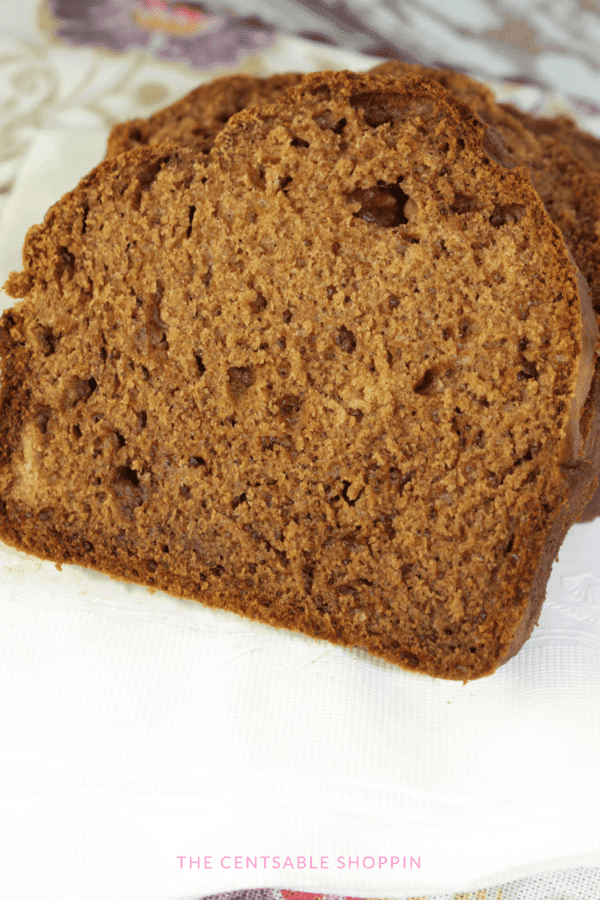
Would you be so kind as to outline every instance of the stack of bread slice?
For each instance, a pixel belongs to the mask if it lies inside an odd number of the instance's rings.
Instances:
[[[576,122],[566,116],[551,118],[536,117],[510,105],[496,103],[493,93],[488,87],[459,72],[394,61],[374,67],[373,72],[398,76],[412,73],[437,81],[455,97],[466,103],[486,122],[499,132],[515,161],[529,167],[533,183],[544,203],[548,215],[560,229],[566,244],[587,280],[596,312],[600,313],[600,238],[595,225],[600,219],[600,139],[577,128]],[[208,151],[218,133],[234,113],[248,107],[259,106],[280,99],[287,90],[303,77],[294,72],[265,78],[243,75],[222,77],[197,88],[178,101],[146,119],[136,119],[115,125],[108,140],[107,157],[141,145],[158,144],[167,138]],[[580,521],[588,521],[600,514],[600,487],[583,510]]]
[[[5,290],[19,302],[3,316],[0,334],[1,374],[0,539],[19,549],[59,563],[70,562],[369,653],[425,675],[465,680],[490,674],[519,650],[538,619],[553,561],[570,525],[589,511],[600,465],[600,376],[597,313],[600,303],[596,226],[600,179],[592,163],[594,145],[569,122],[542,125],[495,103],[490,91],[464,76],[389,62],[370,73],[331,72],[260,79],[240,75],[201,87],[165,111],[114,128],[106,159],[29,231],[23,251],[23,272],[11,274]]]

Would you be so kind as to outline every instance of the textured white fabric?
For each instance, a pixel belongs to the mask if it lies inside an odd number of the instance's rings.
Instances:
[[[495,898],[493,890],[488,890],[488,897],[481,900],[598,900],[600,896],[600,870],[591,868],[579,868],[570,870],[544,874],[502,886],[501,892],[497,888]],[[473,900],[479,900],[476,896]]]
[[[415,900],[600,900],[600,870],[596,868],[579,867],[572,869],[550,872],[475,891],[464,891],[441,894],[424,898],[415,898]],[[253,897],[250,892],[245,898],[240,895],[231,896],[231,900],[282,900],[274,891],[272,897]]]
[[[348,651],[111,580],[76,567],[56,568],[0,546],[0,896],[13,900],[174,900],[241,888],[274,886],[366,897],[401,897],[480,888],[566,866],[600,866],[600,522],[573,527],[552,574],[539,627],[519,655],[490,678],[465,685],[435,680],[398,670],[359,651]],[[5,208],[0,231],[0,277],[17,264],[24,229],[104,153],[105,133],[39,132]],[[502,900],[532,900],[539,895],[507,892]]]
[[[464,891],[441,894],[427,897],[414,898],[414,900],[600,900],[600,870],[592,868],[578,868],[552,872],[474,891]],[[215,895],[202,900],[293,900],[288,891],[283,892],[276,889],[255,889]],[[347,898],[325,895],[322,900],[347,900]]]

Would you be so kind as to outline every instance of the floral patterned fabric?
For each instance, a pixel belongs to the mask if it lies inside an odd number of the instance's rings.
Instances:
[[[600,54],[600,12],[594,0],[453,0],[447,4],[434,0],[280,0],[207,0],[201,4],[169,0],[98,0],[92,3],[50,0],[47,23],[57,38],[76,45],[94,45],[122,51],[136,47],[151,51],[158,59],[186,60],[199,69],[235,64],[242,56],[271,45],[277,32],[292,33],[331,45],[375,55],[452,66],[492,78],[508,79],[523,84],[541,84],[572,96],[589,114],[600,115],[600,76],[597,65]]]

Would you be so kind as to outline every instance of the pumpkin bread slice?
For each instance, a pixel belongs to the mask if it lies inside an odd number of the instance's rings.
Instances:
[[[596,325],[584,283],[522,166],[516,165],[494,130],[437,83],[420,77],[325,72],[308,76],[279,103],[241,112],[229,119],[207,156],[192,147],[164,144],[132,150],[102,163],[30,230],[23,250],[23,273],[12,273],[6,290],[24,300],[3,315],[0,469],[0,536],[9,545],[57,562],[75,562],[129,580],[376,655],[417,672],[461,681],[489,674],[518,651],[537,621],[553,558],[594,487],[598,453]]]

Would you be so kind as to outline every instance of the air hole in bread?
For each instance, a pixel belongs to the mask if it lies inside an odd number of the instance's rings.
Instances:
[[[351,353],[355,350],[357,341],[353,332],[348,329],[344,324],[338,330],[336,336],[336,343],[340,348],[343,351],[347,353]]]
[[[66,273],[69,278],[72,277],[75,263],[75,256],[64,246],[59,247],[59,256],[55,271],[56,277],[60,280],[61,276]]]
[[[304,586],[305,591],[308,595],[311,593],[314,580],[315,568],[314,564],[305,564],[302,568],[302,575]]]
[[[362,111],[366,124],[373,128],[377,128],[385,124],[394,122],[400,117],[402,107],[405,102],[399,94],[392,92],[369,92],[356,93],[350,97],[350,105],[356,110]]]
[[[97,384],[94,378],[84,379],[77,376],[73,376],[68,381],[64,391],[62,401],[64,408],[69,408],[73,407],[78,403],[87,401],[93,392],[96,390]]]
[[[193,221],[196,209],[197,208],[193,205],[189,207],[189,222],[186,234],[187,239],[191,236],[192,232]]]
[[[314,120],[323,130],[330,131],[338,135],[342,133],[347,123],[346,118],[337,119],[337,117],[332,114],[330,110],[325,110],[315,116]]]
[[[497,228],[509,224],[514,224],[518,222],[527,211],[524,205],[514,204],[500,204],[496,205],[489,219],[491,225]]]
[[[232,507],[234,510],[240,505],[247,502],[246,493],[244,492],[233,499],[232,503]]]
[[[251,301],[250,306],[252,313],[257,314],[261,313],[266,309],[267,305],[267,301],[265,297],[259,292],[254,300]]]
[[[127,466],[122,466],[117,468],[115,476],[115,484],[129,484],[137,488],[139,485],[139,481],[138,472]]]
[[[477,201],[472,197],[461,192],[456,192],[454,198],[453,202],[450,207],[450,211],[456,214],[463,215],[467,213],[475,211],[477,208]]]
[[[412,480],[414,473],[412,472],[403,474],[397,467],[390,467],[388,474],[389,482],[396,487],[399,494],[403,492],[404,487]]]
[[[409,197],[400,187],[401,178],[397,183],[393,184],[380,181],[375,186],[364,189],[357,189],[346,196],[347,202],[360,204],[360,208],[352,214],[356,217],[381,227],[389,228],[409,223],[404,211]]]
[[[356,492],[356,489],[350,493],[352,489],[352,482],[345,480],[344,479],[341,494],[342,499],[350,506],[353,507],[360,497],[364,489],[364,483]]]
[[[142,191],[148,190],[152,185],[162,168],[170,162],[171,156],[168,154],[163,157],[152,161],[144,167],[143,166],[139,169],[138,180],[140,187]]]
[[[255,382],[255,376],[252,367],[243,366],[245,367],[230,367],[228,370],[228,377],[229,379],[228,388],[230,396],[235,400],[239,400]]]
[[[206,371],[206,368],[203,362],[202,354],[199,352],[194,355],[199,373],[201,377]]]
[[[331,90],[329,86],[324,82],[318,82],[315,84],[311,84],[308,88],[308,93],[314,96],[319,96],[327,98],[331,98]]]
[[[362,420],[365,414],[359,409],[350,408],[352,409],[348,409],[348,415],[354,418],[358,425]]]
[[[278,404],[280,416],[285,421],[291,424],[296,422],[300,417],[302,402],[300,397],[294,394],[287,394],[279,399]]]
[[[522,364],[522,369],[518,372],[517,376],[517,380],[521,381],[522,380],[536,379],[537,380],[539,376],[537,367],[535,363],[524,360],[521,364]]]
[[[51,328],[39,328],[37,334],[37,338],[44,356],[51,356],[56,350],[56,345],[58,344],[58,340],[53,333]]]
[[[430,391],[435,381],[435,372],[432,368],[426,370],[420,380],[414,385],[413,390],[415,394],[425,394]]]

